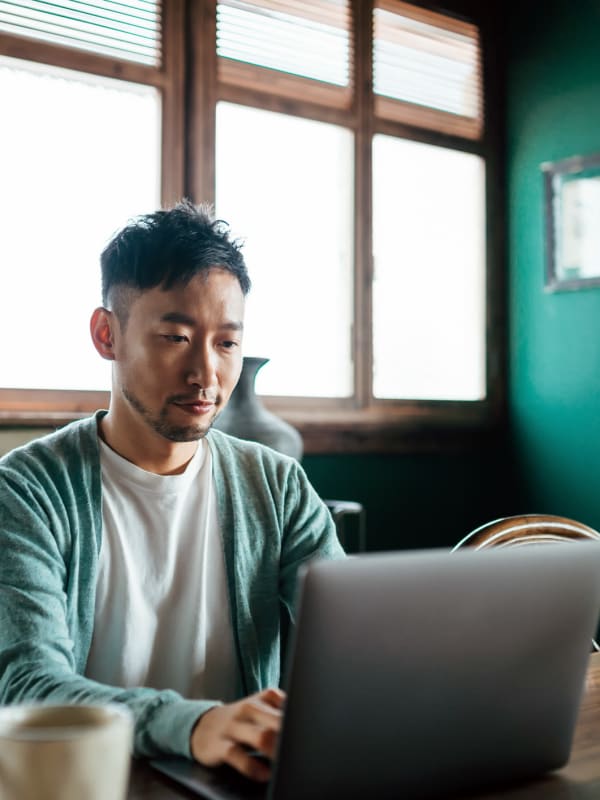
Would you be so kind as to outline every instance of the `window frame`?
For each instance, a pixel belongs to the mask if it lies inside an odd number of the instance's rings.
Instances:
[[[351,130],[355,137],[354,198],[361,197],[360,212],[355,205],[354,259],[354,319],[352,348],[354,359],[354,396],[348,399],[263,397],[265,406],[293,424],[302,433],[306,453],[431,451],[459,447],[502,424],[505,415],[504,274],[502,193],[501,186],[501,102],[488,102],[493,93],[497,95],[497,71],[491,68],[495,56],[490,18],[473,3],[467,16],[480,28],[483,92],[486,114],[484,130],[480,139],[464,138],[383,118],[376,114],[372,62],[372,0],[350,0],[353,52],[351,88],[355,91],[339,89],[339,101],[327,102],[332,92],[324,92],[308,80],[292,79],[307,86],[307,99],[300,100],[262,90],[259,85],[238,85],[219,79],[216,40],[216,0],[162,0],[163,57],[161,67],[151,67],[0,33],[0,54],[155,86],[162,93],[162,203],[170,204],[184,195],[196,202],[215,202],[215,134],[217,101],[224,101],[340,125]],[[473,153],[485,159],[486,172],[486,398],[478,401],[391,400],[372,398],[372,234],[371,145],[374,134],[383,134]],[[0,389],[0,426],[58,425],[108,405],[109,392]],[[434,4],[412,0],[413,5],[434,10]]]
[[[161,203],[166,204],[174,202],[182,196],[185,190],[185,163],[183,146],[185,126],[185,55],[184,46],[185,0],[170,0],[161,7],[162,57],[160,67],[145,65],[56,44],[48,43],[0,32],[0,55],[22,60],[50,65],[76,71],[155,87],[161,92]],[[59,425],[84,416],[97,409],[108,407],[109,392],[93,391],[0,388],[0,427],[43,427]]]

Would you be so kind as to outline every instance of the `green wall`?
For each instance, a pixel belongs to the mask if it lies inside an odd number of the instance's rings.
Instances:
[[[527,510],[563,514],[600,527],[600,494],[596,482],[600,467],[600,289],[545,294],[543,286],[545,251],[541,162],[600,151],[600,3],[595,0],[553,0],[543,3],[526,0],[517,4],[509,25],[507,99],[509,263],[510,375],[510,405],[523,508]]]

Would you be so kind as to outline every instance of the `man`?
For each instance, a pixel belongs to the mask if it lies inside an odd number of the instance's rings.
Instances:
[[[330,515],[295,461],[259,445],[238,440],[210,428],[229,398],[240,375],[245,294],[251,287],[241,252],[223,224],[187,203],[134,220],[101,253],[103,306],[92,313],[91,334],[97,353],[113,363],[110,408],[9,453],[0,463],[0,702],[122,702],[135,716],[135,754],[182,753],[211,766],[226,763],[254,779],[267,780],[270,771],[251,751],[274,755],[284,699],[279,683],[281,609],[291,614],[298,566],[313,558],[342,556]]]

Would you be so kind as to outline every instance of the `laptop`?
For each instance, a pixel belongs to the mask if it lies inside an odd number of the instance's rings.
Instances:
[[[600,544],[578,542],[507,549],[443,551],[437,550],[355,556],[343,561],[313,562],[300,575],[300,602],[286,682],[288,697],[272,779],[268,786],[252,783],[228,768],[208,769],[184,759],[168,758],[151,762],[159,770],[209,800],[233,800],[266,797],[270,800],[315,800],[446,796],[532,777],[564,765],[568,761],[591,645],[600,610]]]

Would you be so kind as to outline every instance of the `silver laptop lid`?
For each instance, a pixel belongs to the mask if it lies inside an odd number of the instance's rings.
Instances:
[[[524,778],[562,765],[568,758],[591,644],[600,608],[600,544],[575,543],[541,547],[478,551],[430,551],[358,556],[345,561],[312,563],[303,575],[301,602],[287,688],[289,693],[278,759],[270,794],[272,800],[305,800],[312,798],[416,797],[443,794],[500,781]]]

